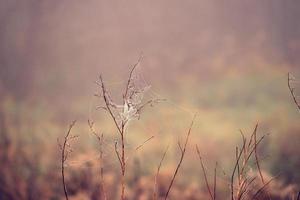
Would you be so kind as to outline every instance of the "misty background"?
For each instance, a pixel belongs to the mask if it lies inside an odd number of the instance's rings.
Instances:
[[[250,134],[256,123],[260,124],[259,131],[264,134],[271,133],[270,140],[261,151],[268,153],[265,166],[272,175],[282,171],[284,181],[288,183],[300,183],[299,134],[300,129],[299,114],[287,88],[287,73],[291,72],[300,81],[300,0],[253,0],[249,1],[231,0],[224,1],[210,0],[165,0],[161,1],[133,0],[90,0],[86,1],[74,0],[53,0],[49,1],[37,0],[0,0],[0,87],[1,119],[5,118],[10,128],[9,135],[14,139],[23,139],[38,149],[53,151],[56,147],[56,138],[63,134],[70,121],[77,119],[79,123],[77,132],[85,138],[88,132],[86,122],[88,118],[94,118],[101,130],[112,134],[108,119],[104,118],[95,108],[99,101],[93,96],[98,87],[94,83],[101,73],[116,99],[123,87],[131,67],[142,53],[143,58],[137,70],[142,76],[141,84],[151,85],[150,98],[166,98],[166,102],[148,109],[138,126],[133,125],[128,141],[135,144],[153,134],[158,138],[161,151],[168,142],[176,141],[186,129],[194,112],[198,112],[197,124],[194,135],[194,142],[199,144],[204,155],[209,155],[211,160],[224,159],[224,166],[231,165],[227,158],[234,156],[232,143],[240,139],[239,128]],[[151,149],[145,147],[146,154],[152,158],[150,153]],[[299,82],[293,82],[294,87],[299,88]],[[78,148],[82,150],[87,142]],[[175,152],[171,160],[176,159]],[[288,157],[290,162],[284,162]],[[154,166],[157,161],[149,165]],[[49,148],[44,145],[51,144]]]

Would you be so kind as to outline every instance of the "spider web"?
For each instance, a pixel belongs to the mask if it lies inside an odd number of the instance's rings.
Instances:
[[[178,110],[187,114],[192,117],[195,113],[188,108],[177,103],[159,94],[146,80],[144,76],[141,67],[137,66],[132,75],[132,84],[136,90],[141,91],[133,96],[134,103],[141,103],[146,96],[146,99],[163,99],[167,100],[162,103],[167,104]],[[113,160],[113,156],[116,156],[115,151],[115,142],[120,143],[118,135],[111,137],[107,137],[106,138],[104,134],[103,148],[102,146],[103,152],[104,168],[111,169],[119,169],[119,163],[117,158]],[[88,159],[83,161],[76,160],[71,160],[67,161],[67,167],[75,166],[78,168],[95,168],[98,166],[91,165],[90,167],[87,163],[96,161],[100,159],[100,155],[98,151],[92,155]],[[105,86],[107,87],[108,91],[113,93],[121,88],[122,90],[126,85],[128,80],[124,80],[110,81],[105,81]],[[99,105],[99,98],[91,96],[89,106],[89,119],[93,119],[95,115],[101,112],[106,112],[95,108]],[[143,120],[139,120],[138,124],[140,128],[144,131],[145,135],[152,135],[158,138],[164,134],[163,131],[158,131],[153,129],[146,125]],[[126,136],[126,147],[128,151],[133,151],[137,147],[129,142]],[[132,158],[134,156],[132,155],[126,158],[127,160]],[[124,105],[117,104],[122,109]],[[92,135],[89,137],[93,137]],[[121,96],[118,97],[121,98]]]

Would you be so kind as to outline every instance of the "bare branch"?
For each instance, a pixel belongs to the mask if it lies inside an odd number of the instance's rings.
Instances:
[[[108,111],[110,115],[113,120],[118,131],[122,136],[123,132],[119,126],[117,122],[116,116],[113,113],[111,109],[110,104],[108,98],[106,94],[107,93],[106,90],[103,80],[101,76],[101,74],[99,78],[101,82],[102,94],[103,92],[103,97],[106,107],[106,108]]]
[[[178,142],[178,146],[180,150],[181,154],[183,151],[183,147],[182,149],[181,144],[179,140]]]
[[[143,104],[137,109],[137,113],[141,113],[142,110],[148,105],[153,106],[154,103],[159,103],[167,100],[165,99],[150,99],[152,100],[149,100],[145,103]]]
[[[124,99],[126,99],[128,94],[128,90],[129,90],[132,79],[132,76],[135,69],[139,64],[141,61],[143,57],[141,54],[138,60],[133,66],[129,74],[129,79],[128,77],[127,84],[125,90],[125,92],[123,96]]]
[[[198,146],[196,144],[196,149],[198,156],[201,166],[204,178],[205,178],[205,181],[207,189],[212,200],[214,200],[215,193],[213,197],[213,195],[208,182],[207,175],[202,159]],[[214,190],[215,192],[215,189]]]
[[[258,124],[256,124],[254,132],[253,136],[254,134],[254,153],[257,167],[261,180],[263,184],[265,183],[264,178],[262,174],[261,169],[259,162],[257,150],[257,132]]]
[[[148,105],[152,105],[161,101],[163,101],[159,99],[149,100],[145,103],[142,103],[144,93],[147,89],[147,87],[140,89],[136,86],[134,77],[133,76],[134,71],[140,62],[143,56],[140,56],[139,60],[135,63],[130,71],[126,86],[124,91],[122,95],[123,104],[119,105],[115,103],[110,96],[101,75],[99,76],[99,80],[95,83],[101,87],[101,93],[96,96],[102,97],[105,104],[105,106],[98,106],[97,108],[106,110],[109,114],[112,119],[120,137],[120,151],[117,147],[117,144],[115,144],[115,151],[120,164],[121,172],[121,200],[125,200],[125,181],[126,167],[127,159],[125,159],[125,140],[126,128],[129,122],[135,119],[139,119],[142,110]],[[147,142],[154,137],[151,137],[135,149],[138,150]]]
[[[73,121],[70,125],[68,130],[65,136],[64,137],[63,144],[59,143],[59,148],[61,149],[61,172],[63,188],[65,196],[65,199],[68,200],[68,194],[66,185],[65,180],[65,163],[67,159],[70,152],[72,152],[71,148],[70,150],[70,145],[68,143],[70,140],[75,138],[78,136],[70,136],[71,131],[74,126],[76,122],[77,121]],[[59,142],[59,138],[58,141]]]
[[[243,145],[236,160],[236,162],[232,173],[231,180],[231,199],[234,200],[234,176],[237,168],[239,164],[240,159],[245,147],[245,140],[243,140]]]
[[[214,193],[213,200],[216,200],[216,193],[217,183],[216,179],[217,173],[217,164],[218,166],[217,161],[215,165],[214,176],[214,184],[213,189]]]
[[[263,136],[258,140],[257,139],[257,133],[258,125],[257,123],[252,134],[251,135],[249,142],[247,142],[247,139],[243,133],[241,131],[243,145],[241,149],[240,150],[237,146],[236,151],[236,162],[235,167],[232,173],[231,182],[231,199],[234,200],[240,200],[244,199],[245,195],[249,193],[251,184],[255,181],[257,177],[253,177],[251,178],[246,174],[249,172],[245,171],[249,168],[251,158],[254,157],[257,168],[259,175],[258,175],[260,178],[263,184],[265,184],[264,179],[262,174],[258,156],[257,148],[258,146],[262,141],[265,137],[265,135]],[[237,171],[238,184],[236,193],[234,196],[234,190],[233,186],[234,182],[234,177],[236,173]],[[269,199],[270,200],[270,196],[268,193]],[[242,154],[244,155],[242,160]]]
[[[195,114],[192,121],[186,136],[186,140],[185,141],[184,146],[181,152],[181,156],[178,164],[177,165],[176,169],[174,173],[170,183],[166,194],[164,198],[164,200],[167,200],[168,197],[174,182],[180,168],[185,155],[186,149],[189,139],[191,132],[192,126],[193,128],[194,121],[196,117],[196,114]]]
[[[264,190],[265,190],[266,187],[280,175],[278,175],[272,178],[267,182],[253,195],[253,199],[257,199],[258,195]]]
[[[117,140],[115,143],[115,152],[116,154],[121,167],[121,170],[123,170],[123,165],[120,155],[120,153],[119,153],[117,145],[118,145]]]
[[[296,104],[297,107],[300,112],[300,104],[297,99],[295,92],[295,87],[294,89],[291,85],[291,81],[293,80],[291,77],[290,73],[288,73],[288,87],[289,89],[295,104]]]
[[[135,150],[137,151],[141,148],[148,142],[154,138],[154,136],[152,136],[146,140],[141,144],[138,146],[137,146]]]
[[[237,168],[238,178],[239,186],[241,183],[240,168],[240,165],[238,159],[239,151],[239,147],[236,147],[236,160],[238,163]]]
[[[104,178],[103,157],[103,147],[104,137],[103,132],[101,135],[97,134],[97,133],[94,128],[94,122],[90,120],[88,120],[88,124],[90,128],[91,133],[97,138],[99,145],[99,149],[100,157],[99,155],[100,167],[100,183],[103,195],[103,199],[106,200],[107,200],[107,196],[105,186]]]
[[[255,150],[254,147],[252,149],[248,150],[248,154],[243,162],[244,162],[242,168],[241,167],[241,172],[239,173],[243,174],[245,169],[246,169],[248,161],[249,161]],[[266,136],[262,136],[256,143],[256,146],[260,144],[265,137]],[[253,147],[255,145],[254,143]]]
[[[162,165],[163,161],[164,160],[166,155],[169,148],[169,145],[168,145],[165,151],[164,152],[164,153],[161,159],[157,168],[157,171],[155,176],[154,183],[153,200],[157,200],[157,180],[159,175],[160,169]]]

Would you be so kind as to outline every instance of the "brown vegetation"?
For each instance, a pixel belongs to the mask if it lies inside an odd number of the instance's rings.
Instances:
[[[261,200],[283,200],[288,199],[295,200],[300,198],[296,185],[286,184],[280,179],[280,175],[272,176],[264,170],[261,164],[262,158],[259,148],[265,139],[265,135],[258,137],[258,123],[249,138],[241,130],[242,144],[235,148],[235,157],[232,164],[231,176],[224,178],[227,180],[220,181],[221,177],[218,173],[220,165],[216,163],[214,168],[206,169],[198,146],[196,146],[196,154],[200,162],[199,168],[202,172],[204,185],[194,183],[183,185],[176,179],[184,161],[189,144],[191,132],[194,122],[194,117],[188,130],[183,144],[178,140],[178,145],[180,152],[179,160],[173,172],[169,173],[161,171],[169,146],[165,150],[154,174],[154,182],[152,176],[137,175],[132,178],[128,172],[133,170],[133,174],[138,173],[127,166],[127,155],[125,139],[128,123],[134,119],[139,119],[141,112],[145,107],[162,100],[149,100],[144,103],[139,95],[146,91],[135,88],[133,75],[136,63],[130,73],[122,100],[123,105],[116,104],[112,99],[101,76],[98,83],[101,90],[98,96],[102,98],[105,105],[98,107],[105,110],[111,118],[119,134],[120,148],[118,142],[114,142],[114,149],[120,168],[121,181],[114,170],[105,168],[108,159],[104,157],[104,133],[99,134],[95,129],[93,121],[87,120],[90,131],[96,138],[98,142],[97,160],[84,161],[90,157],[84,154],[75,155],[74,160],[84,160],[83,168],[70,167],[67,171],[65,166],[69,166],[68,159],[72,149],[69,142],[76,137],[70,134],[76,122],[71,123],[67,132],[62,139],[58,141],[61,152],[60,157],[60,163],[61,173],[56,173],[56,169],[51,169],[45,174],[37,174],[39,164],[43,152],[37,152],[34,158],[27,152],[31,147],[27,145],[18,145],[9,133],[8,122],[4,113],[0,112],[1,143],[0,194],[1,199],[61,199],[64,195],[64,199],[87,199],[98,200],[117,199],[148,200],[171,199],[175,200],[186,199],[192,200],[201,199],[208,199],[215,200],[219,199],[248,200],[252,199]],[[62,181],[62,192],[55,186],[47,187],[47,182],[55,185],[60,177]],[[151,136],[135,148],[135,152],[139,150],[155,136]],[[22,175],[20,170],[29,169],[29,176]],[[292,95],[295,100],[294,89],[288,84]],[[212,185],[209,179],[212,171]],[[116,187],[120,183],[120,190]],[[230,190],[226,189],[228,185]],[[205,192],[202,187],[206,188]]]

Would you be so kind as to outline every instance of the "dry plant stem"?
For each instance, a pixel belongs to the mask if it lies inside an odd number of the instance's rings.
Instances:
[[[100,176],[101,178],[100,183],[102,188],[103,196],[104,200],[107,200],[106,189],[105,190],[104,175],[103,160],[103,148],[102,150],[103,142],[103,133],[101,136],[101,141],[100,138],[98,139],[100,144],[100,163],[101,161],[100,170]]]
[[[101,88],[101,94],[95,96],[102,97],[106,106],[102,106],[98,107],[107,111],[111,117],[117,130],[120,137],[120,144],[121,148],[118,151],[118,142],[115,143],[115,152],[118,158],[120,164],[121,174],[121,200],[125,200],[125,185],[126,163],[125,140],[126,127],[127,127],[129,121],[133,119],[139,119],[141,110],[148,105],[152,105],[161,101],[163,101],[158,99],[154,100],[150,100],[142,104],[141,101],[137,101],[135,95],[142,94],[144,90],[140,90],[137,88],[135,86],[133,75],[134,71],[142,59],[141,55],[139,59],[133,66],[129,74],[129,77],[127,81],[126,87],[123,93],[123,105],[118,105],[113,102],[106,88],[103,80],[100,74],[99,81],[95,81]],[[152,136],[135,150],[139,150],[144,144],[153,138]],[[117,109],[121,109],[122,108],[121,112]]]
[[[214,194],[213,199],[216,200],[216,194],[217,182],[216,178],[217,174],[217,165],[218,165],[216,161],[216,163],[214,173],[214,184],[213,188]]]
[[[266,187],[273,181],[278,177],[278,175],[272,178],[267,182],[254,194],[253,199],[257,199],[257,198],[262,191],[265,190]]]
[[[77,121],[73,121],[70,125],[66,135],[65,134],[64,140],[62,145],[59,144],[61,149],[61,170],[62,180],[63,188],[66,200],[70,199],[68,197],[67,189],[65,181],[65,163],[68,157],[69,151],[67,150],[68,142],[72,139],[76,137],[72,136],[70,138],[70,135],[71,131],[76,122]]]
[[[262,190],[266,189],[266,188],[269,183],[265,183],[265,182],[261,169],[259,162],[258,154],[257,149],[258,146],[265,137],[266,136],[262,136],[258,141],[257,138],[257,133],[258,125],[257,123],[249,141],[247,143],[247,139],[241,131],[242,138],[243,144],[242,148],[240,150],[237,146],[236,151],[236,163],[234,169],[232,173],[231,182],[231,199],[234,200],[241,200],[245,198],[245,195],[249,193],[251,184],[255,181],[257,177],[252,177],[252,178],[248,176],[246,171],[249,166],[249,162],[252,156],[255,161],[256,166],[258,171],[258,175],[261,180],[263,184],[263,189],[257,191],[258,195]],[[238,182],[237,191],[235,195],[234,194],[234,189],[233,187],[234,179],[236,172],[237,174]],[[271,199],[269,194],[267,191],[268,198],[269,200]]]
[[[130,87],[130,85],[132,78],[133,73],[136,67],[138,66],[142,59],[143,58],[141,54],[138,60],[133,66],[129,74],[129,76],[125,90],[125,92],[123,98],[125,100],[128,94],[128,91]]]
[[[154,136],[152,136],[150,137],[142,143],[136,147],[134,153],[138,152],[141,148],[142,150],[142,146],[143,148],[145,144],[146,144],[153,139],[154,139]],[[134,155],[130,155],[132,156],[127,157],[125,161],[125,162],[129,162],[127,161]]]
[[[122,200],[125,199],[125,174],[126,170],[125,169],[126,165],[123,163],[126,163],[125,158],[124,148],[126,148],[123,145],[123,141],[122,144],[122,151],[121,156],[119,151],[118,148],[118,144],[119,143],[115,142],[115,152],[117,156],[118,160],[120,164],[121,170],[121,198]]]
[[[262,173],[259,161],[257,150],[257,132],[258,124],[256,124],[254,131],[254,151],[255,159],[257,167],[262,183],[265,184],[265,181],[263,176]],[[271,200],[271,198],[269,193],[267,190],[268,199]]]
[[[206,186],[209,193],[211,199],[214,200],[214,197],[212,193],[208,182],[207,175],[202,159],[198,146],[196,144],[196,150],[198,155],[202,170],[203,174],[203,175],[205,179]]]
[[[104,101],[106,107],[105,107],[106,109],[109,113],[114,122],[115,125],[120,135],[124,134],[123,133],[123,132],[119,126],[117,122],[116,116],[113,113],[111,109],[110,102],[109,104],[109,99],[107,97],[107,93],[103,80],[101,74],[99,78],[100,79],[102,92]]]
[[[235,163],[234,168],[232,172],[230,184],[231,194],[231,200],[242,200],[246,198],[249,193],[251,193],[251,187],[255,180],[259,177],[263,185],[252,197],[251,199],[256,199],[259,194],[263,191],[267,189],[267,187],[274,178],[266,182],[263,176],[259,162],[258,154],[257,150],[258,146],[266,136],[262,136],[258,141],[257,138],[257,134],[258,124],[256,124],[255,128],[248,142],[246,137],[241,130],[242,142],[242,148],[236,147],[235,152]],[[198,147],[196,146],[197,152],[204,176],[207,189],[211,199],[214,200],[216,199],[216,170],[217,166],[216,164],[214,175],[214,185],[213,189],[211,189],[208,182],[207,175]],[[247,170],[249,167],[249,162],[251,158],[255,159],[255,162],[259,175],[254,177],[247,176]],[[234,185],[235,176],[237,178],[238,184],[236,188]],[[266,192],[269,200],[271,199],[267,190]]]
[[[234,200],[234,176],[236,171],[239,164],[240,159],[242,155],[243,151],[245,147],[245,140],[243,140],[243,146],[241,150],[242,151],[240,151],[235,164],[234,169],[232,173],[231,180],[231,199]]]
[[[116,116],[113,113],[111,109],[111,107],[108,97],[107,93],[102,77],[100,76],[101,85],[103,97],[105,103],[106,109],[109,113],[114,122],[115,125],[120,135],[121,139],[121,157],[117,147],[117,142],[115,145],[115,151],[117,155],[119,162],[120,162],[121,172],[122,177],[121,178],[121,200],[124,200],[125,198],[125,177],[126,169],[125,150],[125,140],[124,136],[125,130],[125,123],[122,121],[121,127],[118,125]],[[127,84],[123,98],[124,103],[125,103],[130,85],[132,74],[134,70],[139,63],[141,58],[140,58],[136,64],[135,64],[130,72],[129,78]]]
[[[142,148],[145,144],[154,138],[154,136],[152,136],[146,140],[141,144],[134,149],[137,151]]]
[[[100,158],[99,156],[100,164],[100,182],[101,190],[103,195],[103,199],[106,200],[107,200],[107,196],[105,187],[104,178],[103,158],[103,147],[104,137],[103,132],[101,135],[97,134],[97,133],[94,128],[94,122],[93,122],[90,120],[88,120],[88,124],[91,132],[97,139],[99,144],[99,148]]]
[[[149,100],[139,107],[137,111],[138,112],[140,113],[147,105],[151,105],[150,106],[154,104],[155,103],[157,103],[162,102],[167,100],[165,99],[152,99],[150,100]]]
[[[122,177],[121,184],[122,182],[121,187],[122,187],[121,194],[121,199],[124,200],[125,198],[125,173],[126,169],[125,154],[125,148],[124,135],[124,131],[122,135],[121,135],[122,151],[122,158],[121,156],[122,162]],[[124,130],[124,128],[121,129]]]
[[[118,144],[116,140],[115,145],[115,152],[117,156],[119,162],[122,167],[122,162],[118,148]]]
[[[110,105],[109,100],[107,97],[107,93],[102,77],[100,76],[101,85],[103,97],[105,103],[106,109],[109,113],[114,122],[115,125],[120,135],[121,139],[121,147],[122,145],[121,153],[121,157],[119,152],[117,149],[117,142],[115,145],[115,151],[118,157],[120,164],[122,177],[121,178],[121,200],[124,200],[125,198],[125,174],[126,170],[125,153],[125,149],[124,130],[125,125],[122,121],[121,127],[118,125],[116,117],[113,113]]]
[[[239,186],[241,183],[240,168],[240,166],[239,161],[237,167],[238,178]],[[236,147],[236,161],[238,161],[239,149],[240,148]]]
[[[290,73],[288,73],[288,87],[289,89],[295,104],[296,104],[297,107],[300,112],[300,104],[297,100],[295,92],[295,87],[294,89],[291,85],[291,81],[293,80],[290,75]]]
[[[180,142],[178,142],[181,153],[181,156],[176,168],[175,172],[174,173],[170,183],[166,194],[164,198],[164,200],[167,200],[168,197],[174,182],[180,168],[186,152],[186,148],[188,143],[191,132],[192,127],[196,116],[195,114],[194,116],[188,131],[187,134],[185,142],[183,148],[181,147]]]
[[[247,164],[248,162],[251,157],[252,154],[254,153],[255,149],[254,150],[255,145],[253,145],[254,147],[253,146],[251,150],[251,148],[247,150],[247,154],[249,155],[246,155],[244,160],[243,163],[240,174],[243,175],[245,168],[246,170]],[[256,142],[256,146],[257,146],[261,143],[265,136],[263,136]],[[244,146],[243,148],[245,148]]]
[[[165,151],[164,152],[164,153],[161,159],[157,168],[157,171],[154,179],[154,183],[153,196],[153,200],[157,200],[157,180],[159,175],[160,169],[164,160],[166,155],[169,148],[169,145],[168,145]]]
[[[264,184],[264,180],[261,170],[258,157],[257,150],[257,132],[258,124],[257,124],[254,131],[254,153],[256,162],[257,168],[259,172],[259,174],[263,184]]]
[[[241,187],[240,193],[238,195],[238,199],[241,199],[242,200],[244,196],[245,195],[249,193],[251,191],[248,189],[251,185],[256,179],[256,177],[252,178],[251,178],[249,182],[247,177],[245,183],[243,187]]]

